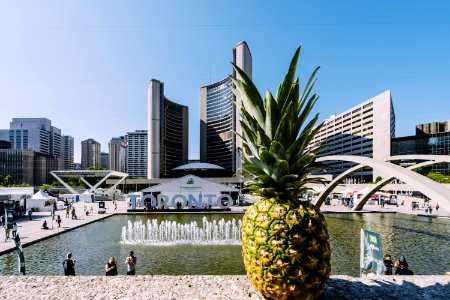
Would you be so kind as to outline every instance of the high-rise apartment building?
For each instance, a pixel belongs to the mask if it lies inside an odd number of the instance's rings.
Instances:
[[[70,136],[66,135],[62,135],[61,138],[61,156],[59,168],[61,170],[73,170],[74,168],[74,138]]]
[[[113,137],[109,143],[108,145],[109,149],[109,166],[111,170],[113,170],[121,172],[126,172],[126,150],[127,144],[123,135],[119,137]]]
[[[224,79],[208,85],[201,87],[200,92],[200,161],[218,165],[228,170],[230,174],[235,172],[239,169],[241,161],[238,149],[242,147],[240,119],[241,102],[237,101],[231,90],[233,86],[231,79],[227,75]],[[239,42],[233,50],[233,62],[239,67],[251,78],[252,76],[252,57],[248,46],[246,42]],[[230,73],[236,76],[234,69]]]
[[[313,145],[327,145],[326,149],[320,152],[318,156],[342,155],[354,155],[370,157],[377,159],[381,159],[388,158],[391,154],[391,140],[395,135],[395,116],[390,89],[340,114],[331,116],[330,118],[325,120],[323,126],[311,143]],[[332,168],[326,172],[336,176],[355,165],[349,162],[334,161],[329,163]],[[372,181],[378,174],[374,173],[369,168],[354,174],[353,177],[361,180]]]
[[[137,130],[134,132],[128,132],[125,138],[128,143],[127,150],[127,172],[130,178],[147,178],[148,164],[148,141],[147,130]]]
[[[148,93],[148,147],[149,151],[148,160],[148,168],[147,175],[149,179],[167,177],[172,177],[172,169],[188,162],[188,107],[171,101],[165,97],[164,88],[164,83],[154,79],[149,82]]]
[[[93,139],[88,139],[81,142],[81,165],[82,169],[86,169],[90,167],[100,168],[101,166],[101,147],[100,143],[99,143]]]

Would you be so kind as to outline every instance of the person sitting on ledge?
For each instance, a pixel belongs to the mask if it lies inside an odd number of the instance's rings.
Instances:
[[[47,221],[45,219],[44,222],[42,226],[42,229],[48,230],[49,229],[47,225]]]

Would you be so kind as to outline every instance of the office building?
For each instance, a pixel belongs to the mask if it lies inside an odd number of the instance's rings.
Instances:
[[[130,178],[147,178],[148,164],[148,141],[147,130],[137,130],[134,132],[128,132],[125,138],[128,143],[127,152],[127,172]]]
[[[242,147],[242,131],[240,125],[240,112],[242,104],[239,100],[237,103],[231,89],[233,85],[231,80],[228,74],[225,78],[214,83],[201,87],[200,94],[200,161],[218,165],[228,170],[229,174],[233,174],[239,169],[241,160],[237,149]],[[251,78],[252,76],[252,57],[248,46],[246,42],[240,42],[233,50],[233,57],[232,61],[238,66]],[[234,68],[230,74],[236,75]]]
[[[174,102],[165,97],[164,84],[156,79],[151,79],[149,84],[148,91],[148,147],[149,151],[148,160],[148,169],[147,173],[148,179],[170,177],[172,176],[172,169],[188,162],[188,107]]]
[[[450,155],[450,121],[443,122],[438,122],[416,125],[416,135],[411,136],[399,137],[392,139],[391,150],[391,155],[410,155],[414,154],[423,155]],[[434,173],[440,173],[447,176],[450,176],[450,164],[446,163],[432,165],[423,169],[423,173],[433,172]],[[419,161],[402,161],[398,163],[405,167],[416,163]]]
[[[14,183],[18,184],[23,183],[27,183],[35,186],[53,182],[54,178],[48,172],[59,169],[67,162],[71,159],[73,163],[73,138],[68,137],[72,144],[65,144],[65,137],[61,135],[61,129],[51,125],[51,120],[44,118],[13,118],[8,129],[0,130],[0,175],[11,175]]]
[[[101,152],[101,168],[104,169],[109,169],[109,153],[103,152]]]
[[[101,148],[100,143],[99,143],[93,139],[88,139],[86,140],[81,142],[81,165],[82,169],[86,169],[90,167],[99,168],[101,167]]]
[[[10,142],[6,140],[1,140],[0,138],[0,149],[10,149],[12,148],[11,144],[12,146],[11,142]]]
[[[119,137],[113,137],[109,143],[108,145],[109,149],[109,169],[121,172],[126,172],[126,150],[127,144],[123,135]]]
[[[318,156],[343,155],[354,155],[370,157],[377,159],[383,159],[391,156],[391,140],[395,135],[395,116],[390,89],[364,102],[337,115],[334,115],[325,120],[321,129],[312,141],[311,145],[324,145],[328,147],[320,152]],[[353,163],[339,161],[327,163],[333,168],[326,171],[335,177],[354,165]],[[374,173],[368,168],[360,172],[353,174],[353,178],[363,181],[371,181],[380,174]]]
[[[449,121],[437,122],[422,124],[420,124],[416,125],[416,135],[422,135],[422,134],[426,135],[442,133],[446,133],[450,132],[450,119]]]
[[[0,149],[0,175],[6,176],[11,175],[14,184],[20,184],[25,183],[36,186],[53,182],[54,178],[48,173],[58,169],[58,159],[52,156],[43,154],[29,149]]]
[[[60,157],[61,145],[61,130],[51,125],[51,120],[44,118],[13,118],[10,123],[9,140],[12,144],[12,149],[30,149],[39,153],[56,157]]]
[[[61,138],[61,154],[59,170],[73,170],[74,168],[74,138],[70,136],[66,135],[62,135]]]

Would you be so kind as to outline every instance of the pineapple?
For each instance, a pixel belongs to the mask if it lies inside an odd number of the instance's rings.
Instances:
[[[308,117],[318,97],[312,92],[315,82],[315,75],[319,68],[315,69],[300,95],[299,80],[295,75],[301,46],[295,52],[285,79],[279,87],[275,98],[268,90],[263,99],[249,77],[237,66],[233,64],[238,76],[231,78],[236,87],[233,91],[237,101],[242,101],[241,126],[243,131],[242,166],[239,174],[250,180],[245,183],[245,187],[262,198],[247,210],[243,219],[242,230],[242,246],[243,258],[247,274],[253,285],[268,299],[316,299],[322,297],[330,272],[330,258],[331,252],[325,217],[316,206],[306,201],[302,201],[302,194],[306,189],[306,184],[319,182],[323,179],[307,177],[314,171],[324,169],[324,165],[316,162],[316,153],[321,149],[312,148],[309,144],[321,127],[316,125],[318,114],[308,121]]]

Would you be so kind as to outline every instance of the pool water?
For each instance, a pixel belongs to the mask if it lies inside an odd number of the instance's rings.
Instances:
[[[114,256],[120,264],[119,274],[126,274],[126,267],[124,263],[129,251],[133,250],[138,260],[135,273],[149,275],[238,275],[245,274],[241,253],[241,247],[237,245],[182,245],[170,246],[128,245],[120,243],[122,227],[126,225],[129,219],[133,222],[139,220],[146,223],[148,219],[168,220],[183,223],[188,223],[194,220],[201,224],[204,214],[157,214],[153,215],[124,215],[114,216],[71,231],[24,248],[27,275],[63,275],[62,263],[67,252],[72,252],[77,262],[76,275],[104,275],[104,267],[110,255]],[[328,224],[332,254],[331,262],[333,274],[359,276],[359,261],[360,229],[362,228],[381,233],[384,253],[390,253],[395,261],[400,255],[405,255],[411,269],[417,274],[443,274],[450,271],[450,220],[396,214],[331,214],[325,214]],[[11,252],[0,257],[0,275],[8,275],[19,274],[17,253]],[[243,214],[205,214],[209,221],[223,219],[228,220],[242,218]]]

